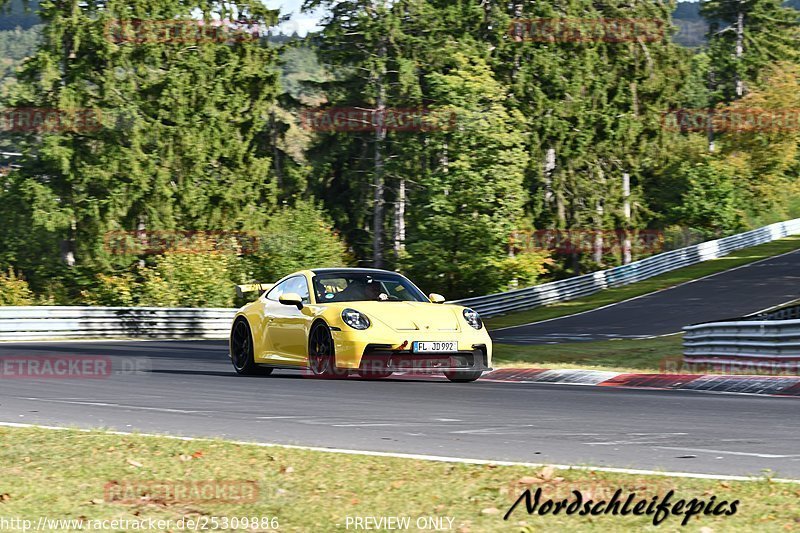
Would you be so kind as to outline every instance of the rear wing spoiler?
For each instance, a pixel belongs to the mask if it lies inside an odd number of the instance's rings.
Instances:
[[[273,283],[256,283],[253,284],[236,285],[236,295],[240,298],[244,298],[246,293],[258,292],[262,293],[271,289],[275,284]]]

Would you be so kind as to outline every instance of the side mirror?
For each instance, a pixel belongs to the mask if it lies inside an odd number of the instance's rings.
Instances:
[[[441,295],[436,293],[431,293],[430,295],[429,293],[429,298],[432,303],[441,304],[445,302],[445,298]]]
[[[296,293],[283,293],[279,298],[279,303],[286,305],[292,305],[296,306],[299,310],[303,308],[303,304],[302,299],[300,295]]]

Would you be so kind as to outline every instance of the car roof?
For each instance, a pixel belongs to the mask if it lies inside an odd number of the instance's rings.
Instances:
[[[398,275],[398,273],[392,271],[380,269],[369,268],[335,267],[330,267],[328,268],[320,268],[311,270],[314,274],[337,273],[371,274],[391,274]]]

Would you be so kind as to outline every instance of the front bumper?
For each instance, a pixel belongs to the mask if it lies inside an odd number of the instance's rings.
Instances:
[[[364,371],[381,371],[427,373],[434,373],[452,371],[488,371],[492,370],[488,363],[488,358],[486,346],[480,345],[469,351],[462,351],[450,353],[413,353],[409,350],[392,350],[389,346],[368,345],[363,353],[358,369]]]
[[[457,370],[487,371],[491,369],[492,341],[485,329],[472,331],[416,331],[407,333],[345,330],[334,330],[332,332],[335,347],[336,363],[337,368],[355,370],[437,372]],[[458,351],[443,353],[411,353],[411,347],[414,341],[458,341]]]

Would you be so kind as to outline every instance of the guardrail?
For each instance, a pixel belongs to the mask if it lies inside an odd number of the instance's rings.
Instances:
[[[232,320],[236,310],[224,308],[164,308],[142,307],[133,308],[119,307],[49,306],[27,306],[23,307],[0,307],[0,340],[76,339],[87,338],[198,338],[215,339],[228,337]]]
[[[765,362],[777,366],[789,364],[797,368],[800,357],[800,306],[792,306],[772,312],[728,321],[721,321],[684,326],[684,362],[690,364],[721,363],[732,365],[750,365],[754,362]]]
[[[644,280],[657,275],[712,259],[721,257],[740,249],[761,244],[792,235],[800,234],[800,218],[777,223],[740,234],[701,243],[696,245],[659,254],[628,264],[567,279],[501,293],[459,300],[451,302],[471,307],[486,317],[495,316],[511,312],[525,310],[590,295],[604,289],[617,287]]]
[[[774,309],[759,313],[746,317],[747,320],[766,320],[770,321],[775,320],[781,320],[800,319],[800,304],[790,305]]]
[[[17,340],[103,338],[227,338],[231,322],[236,310],[224,308],[188,308],[53,306],[0,307],[0,340]],[[616,287],[642,280],[679,268],[726,255],[736,250],[800,233],[800,219],[794,219],[736,235],[656,255],[633,263],[564,280],[498,294],[460,300],[452,302],[472,307],[487,317],[518,310],[524,310],[593,294],[603,289]],[[800,308],[794,311],[778,310],[787,318],[800,318]],[[753,321],[744,321],[753,326]]]

